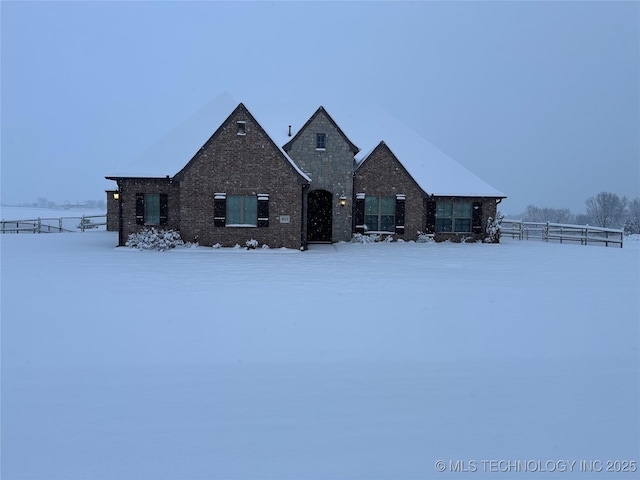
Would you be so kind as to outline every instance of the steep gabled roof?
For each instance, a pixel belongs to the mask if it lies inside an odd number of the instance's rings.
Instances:
[[[492,187],[438,149],[405,124],[375,105],[352,102],[336,102],[328,105],[340,123],[339,131],[348,133],[362,145],[369,146],[369,152],[382,141],[392,149],[395,156],[416,182],[426,193],[445,196],[467,196],[506,197],[503,193]],[[212,129],[219,127],[238,103],[231,95],[226,92],[219,95],[162,139],[145,153],[125,168],[115,169],[118,177],[163,177],[183,169],[186,160],[192,157],[210,137]],[[248,103],[262,121],[260,125],[276,145],[288,145],[293,139],[288,134],[288,126],[304,125],[298,133],[312,120],[306,116],[314,107],[308,103],[278,99],[252,98],[247,94]],[[324,108],[320,106],[313,115],[322,112],[335,124]],[[360,153],[355,160],[361,163],[369,154]],[[294,167],[299,169],[282,148],[283,154]],[[360,151],[353,143],[349,142],[354,151]]]
[[[306,129],[316,118],[319,115],[324,114],[330,122],[347,143],[355,156],[360,150],[354,143],[349,140],[349,139],[337,123],[333,119],[329,114],[322,105],[315,112],[300,129],[293,138],[282,147],[285,152],[288,152],[291,148],[291,146]]]
[[[353,106],[352,110],[358,118],[357,125],[349,129],[359,134],[373,145],[379,144],[381,140],[387,145],[399,162],[411,176],[424,192],[430,195],[444,196],[494,197],[505,198],[504,194],[491,186],[445,154],[405,124],[377,106],[371,105],[359,106]],[[357,159],[359,163],[357,167],[369,157],[371,153],[367,153],[363,158]]]
[[[365,156],[357,165],[355,169],[355,173],[357,173],[359,169],[366,165],[370,158],[372,158],[376,153],[380,152],[389,154],[391,157],[400,167],[406,174],[426,196],[428,194],[413,177],[410,173],[385,142],[381,141],[378,145]]]
[[[124,178],[164,178],[168,176],[174,178],[178,176],[194,158],[201,149],[218,134],[224,124],[233,114],[237,108],[243,107],[255,122],[267,135],[271,141],[298,174],[306,181],[310,181],[309,177],[301,171],[292,159],[274,142],[273,138],[246,108],[242,103],[238,104],[229,93],[225,92],[216,97],[202,108],[180,124],[148,149],[141,155],[116,167],[113,174],[106,177],[107,179]]]
[[[180,181],[186,172],[196,160],[201,152],[207,149],[212,142],[215,142],[227,124],[233,118],[239,113],[241,113],[257,125],[258,128],[271,144],[281,155],[284,161],[288,162],[292,168],[301,178],[306,183],[312,181],[289,157],[273,140],[249,111],[242,102],[240,103],[220,125],[217,129],[192,157],[189,161],[174,177],[174,179]]]

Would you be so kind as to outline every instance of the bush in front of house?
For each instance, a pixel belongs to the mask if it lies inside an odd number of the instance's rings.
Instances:
[[[416,242],[417,243],[433,243],[435,242],[433,234],[424,233],[424,232],[419,231],[417,232],[418,236]]]
[[[389,243],[394,241],[394,234],[390,233],[386,235],[384,234],[368,234],[354,233],[351,240],[351,243],[358,243],[365,244],[382,242]]]
[[[499,213],[495,218],[491,217],[488,218],[486,230],[487,235],[484,240],[485,243],[499,243],[501,234],[500,226],[504,217],[505,216]]]
[[[178,231],[172,230],[157,229],[153,227],[151,228],[146,228],[136,233],[130,234],[125,244],[127,247],[134,248],[141,250],[152,250],[165,251],[176,247],[180,247],[185,245],[184,241],[182,240]]]

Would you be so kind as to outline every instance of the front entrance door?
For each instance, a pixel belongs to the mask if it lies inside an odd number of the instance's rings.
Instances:
[[[310,242],[332,242],[332,212],[333,204],[332,200],[333,196],[330,192],[322,190],[315,190],[308,193],[307,202],[307,240]]]

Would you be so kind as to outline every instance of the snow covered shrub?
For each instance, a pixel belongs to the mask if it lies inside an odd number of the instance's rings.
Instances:
[[[141,250],[152,250],[165,251],[180,246],[184,246],[184,243],[178,231],[172,230],[157,229],[153,227],[151,228],[146,228],[137,233],[134,233],[129,236],[125,244],[127,247],[134,248]]]
[[[434,243],[434,240],[433,235],[424,233],[420,231],[418,231],[418,237],[416,241],[416,243]]]
[[[360,233],[354,233],[352,239],[351,238],[351,243],[372,243],[371,236],[362,234]]]
[[[221,248],[221,244],[219,243],[215,243],[217,244],[212,245],[212,248],[216,249],[220,249]]]
[[[499,212],[496,218],[490,217],[488,218],[486,230],[487,236],[484,240],[485,243],[499,243],[501,234],[500,227],[502,221],[505,216]]]
[[[384,242],[389,243],[394,241],[393,234],[384,235],[378,234],[373,234],[367,235],[359,233],[354,233],[350,243],[358,243],[367,244],[371,243]]]
[[[264,250],[270,249],[270,248],[267,244],[263,244],[261,248]]]
[[[249,239],[251,240],[246,241],[245,245],[248,250],[256,249],[258,246],[258,241],[254,239]]]

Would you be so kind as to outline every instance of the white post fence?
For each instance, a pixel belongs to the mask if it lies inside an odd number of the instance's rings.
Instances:
[[[548,242],[550,241],[569,242],[580,242],[581,245],[598,244],[610,245],[623,247],[624,231],[620,229],[614,229],[590,226],[588,225],[575,225],[544,222],[524,222],[520,220],[503,219],[500,226],[501,235],[521,240],[538,239]]]
[[[82,232],[89,229],[95,229],[106,225],[106,215],[84,215],[80,217],[39,218],[22,220],[0,220],[0,233],[13,233],[17,234],[22,233],[54,233],[71,232],[79,230]]]

